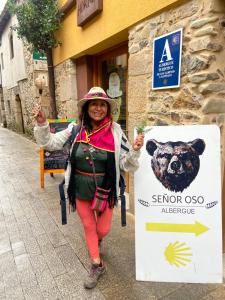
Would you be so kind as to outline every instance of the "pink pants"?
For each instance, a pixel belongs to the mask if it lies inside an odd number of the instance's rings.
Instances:
[[[84,232],[89,254],[92,260],[93,260],[100,257],[98,241],[100,240],[107,235],[110,229],[112,218],[113,209],[112,209],[107,206],[105,210],[100,216],[96,216],[94,212],[90,207],[91,206],[91,202],[89,201],[85,201],[77,199],[76,200],[76,206],[77,212],[80,218],[84,228]]]

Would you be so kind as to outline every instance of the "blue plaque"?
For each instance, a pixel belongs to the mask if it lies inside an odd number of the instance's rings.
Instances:
[[[152,85],[152,89],[157,89],[176,88],[180,86],[180,77],[181,61],[182,39],[182,28],[172,32],[161,36],[154,39],[153,46],[153,68]]]

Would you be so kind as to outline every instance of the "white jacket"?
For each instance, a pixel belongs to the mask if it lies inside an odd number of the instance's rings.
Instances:
[[[120,170],[127,172],[133,171],[132,172],[136,171],[139,166],[138,159],[140,155],[140,150],[136,151],[132,148],[118,123],[113,122],[112,127],[112,131],[114,139],[115,145],[115,157],[116,173],[117,193],[119,196],[119,188]],[[70,124],[67,129],[61,131],[54,134],[50,132],[49,124],[47,123],[42,126],[36,125],[34,128],[34,135],[37,141],[37,143],[45,149],[51,151],[57,150],[61,150],[64,144],[70,136],[72,131],[72,127],[76,124],[72,123]],[[71,166],[69,161],[67,168],[65,172],[65,186],[67,189],[68,185],[71,171]],[[76,141],[76,137],[75,139],[74,143]]]

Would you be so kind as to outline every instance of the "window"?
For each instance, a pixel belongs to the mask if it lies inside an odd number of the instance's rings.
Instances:
[[[4,64],[3,53],[1,53],[1,59],[2,71],[4,68]]]
[[[9,38],[10,53],[10,58],[13,59],[14,57],[14,52],[13,39],[13,35],[11,32]]]
[[[8,103],[8,107],[9,115],[11,115],[11,105],[9,100],[7,101]]]

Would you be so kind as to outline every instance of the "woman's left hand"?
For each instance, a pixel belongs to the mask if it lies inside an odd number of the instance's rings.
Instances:
[[[140,150],[143,145],[144,141],[144,135],[142,132],[140,135],[139,133],[135,140],[133,144],[133,149],[136,151]]]

